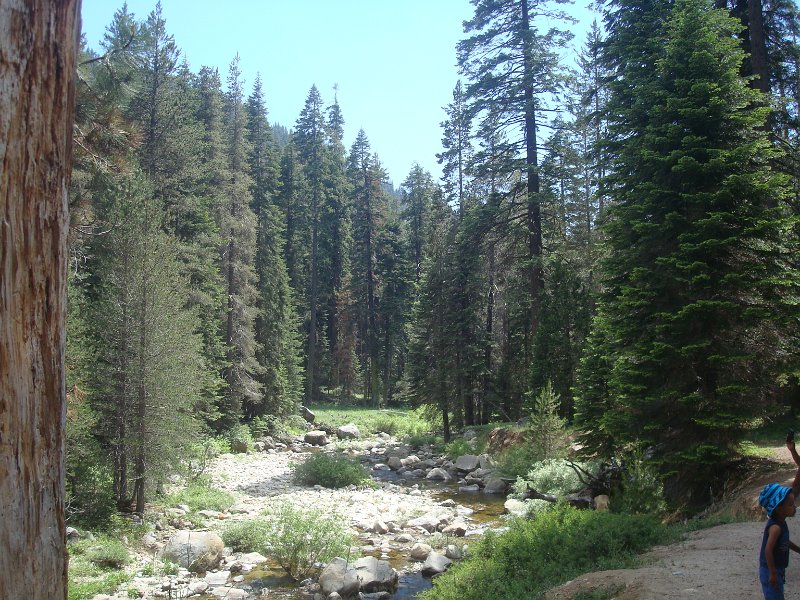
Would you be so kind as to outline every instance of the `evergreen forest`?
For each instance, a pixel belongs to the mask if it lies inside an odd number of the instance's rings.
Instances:
[[[475,9],[453,54],[460,71],[441,125],[441,148],[419,148],[420,156],[436,155],[443,171],[440,180],[415,163],[399,185],[390,181],[366,130],[345,146],[346,124],[359,119],[311,83],[293,124],[270,121],[268,99],[280,92],[267,89],[260,77],[245,83],[236,55],[225,72],[209,67],[191,70],[158,5],[147,15],[133,15],[125,5],[116,12],[98,49],[83,45],[79,59],[70,204],[70,270],[67,346],[67,511],[91,520],[110,510],[141,512],[178,462],[202,459],[204,443],[211,438],[275,432],[293,422],[302,406],[422,407],[446,441],[468,427],[531,418],[543,389],[557,400],[556,410],[585,456],[606,459],[641,455],[663,481],[666,500],[673,505],[708,503],[740,460],[740,443],[749,428],[800,408],[798,345],[800,341],[800,14],[794,0],[610,0],[598,3],[597,19],[584,40],[575,40],[563,0],[470,0]]]

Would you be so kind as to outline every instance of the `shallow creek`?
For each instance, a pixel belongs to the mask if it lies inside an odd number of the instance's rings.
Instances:
[[[413,488],[421,490],[436,503],[450,500],[467,509],[462,519],[470,525],[466,538],[451,538],[451,543],[471,545],[485,531],[501,523],[500,517],[504,512],[505,496],[494,496],[481,493],[459,492],[457,483],[445,483],[416,479],[406,479],[389,470],[372,469],[372,477],[378,481],[398,486],[397,495],[404,496]],[[376,546],[372,551],[362,549],[361,556],[372,556],[389,562],[400,574],[399,585],[391,600],[412,600],[421,592],[432,587],[431,579],[422,575],[419,569],[422,564],[411,560],[408,548],[392,548],[387,552]],[[269,589],[268,597],[277,600],[300,600],[308,597],[304,591],[299,589],[277,564],[268,562],[247,573],[241,585],[250,587],[252,596],[258,597],[262,590]],[[359,534],[357,543],[364,543],[371,534]],[[418,536],[418,541],[427,542],[426,536]]]

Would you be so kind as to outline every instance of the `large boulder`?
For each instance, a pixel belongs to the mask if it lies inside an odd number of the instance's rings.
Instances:
[[[304,406],[300,406],[300,414],[305,421],[309,423],[314,423],[316,418],[315,414],[311,410]]]
[[[162,552],[162,558],[169,560],[193,572],[204,572],[216,568],[219,564],[223,556],[224,543],[217,534],[209,532],[185,531],[179,531],[169,539]]]
[[[449,481],[451,478],[450,474],[444,469],[438,467],[430,470],[426,476],[426,479],[431,480],[436,480]]]
[[[356,570],[361,581],[361,591],[368,593],[387,591],[392,592],[397,586],[399,577],[397,571],[386,561],[382,561],[370,556],[358,559],[353,565]]]
[[[360,438],[360,431],[354,423],[349,423],[339,427],[336,431],[337,436],[341,439],[355,439]]]
[[[336,557],[323,570],[319,579],[319,584],[323,593],[327,597],[333,593],[337,593],[343,598],[357,598],[360,585],[359,577],[355,568],[347,563],[344,559]]]
[[[447,570],[452,561],[445,556],[436,552],[431,552],[423,565],[422,570],[423,575],[428,576],[437,575]]]
[[[527,515],[528,507],[526,502],[511,498],[505,501],[504,506],[506,512],[514,516],[520,517],[524,517]]]
[[[322,446],[327,444],[327,435],[325,431],[317,430],[307,432],[304,436],[304,441],[309,444],[316,446]]]
[[[397,456],[390,456],[387,462],[388,466],[393,470],[398,470],[404,466],[401,458]]]
[[[507,489],[507,483],[500,478],[496,477],[489,477],[486,481],[484,489],[484,493],[489,494],[496,494],[501,495],[506,493]]]
[[[411,547],[410,555],[413,560],[422,561],[426,560],[429,555],[432,551],[432,547],[430,545],[423,543],[416,543]]]
[[[455,462],[455,468],[460,471],[465,472],[471,472],[480,467],[480,460],[478,456],[474,455],[464,455],[458,457]]]

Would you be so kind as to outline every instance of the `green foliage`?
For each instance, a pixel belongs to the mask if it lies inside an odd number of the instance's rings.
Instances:
[[[295,479],[302,484],[313,486],[318,485],[329,488],[339,488],[351,485],[362,485],[370,480],[368,471],[358,462],[343,455],[320,452],[312,455],[303,462],[293,463],[292,468]]]
[[[420,449],[426,446],[433,446],[441,439],[434,434],[429,432],[416,432],[407,435],[404,440],[411,448]]]
[[[428,426],[427,420],[420,411],[395,408],[389,410],[355,406],[342,406],[330,404],[317,404],[310,407],[316,415],[318,421],[336,427],[350,423],[354,423],[362,434],[382,432],[397,436],[419,430],[419,428]]]
[[[263,519],[256,519],[233,523],[224,528],[220,534],[226,546],[232,548],[234,552],[251,552],[256,551],[264,546],[271,530],[268,522]]]
[[[453,460],[462,455],[472,455],[480,453],[475,446],[471,445],[463,436],[457,436],[448,443],[444,444],[443,451],[446,456]]]
[[[558,453],[563,442],[565,421],[558,416],[560,401],[559,395],[554,392],[551,382],[548,380],[533,401],[533,408],[526,437],[543,461],[555,457]]]
[[[525,478],[531,469],[541,458],[540,452],[530,444],[526,443],[525,444],[510,446],[497,457],[497,468],[505,477],[520,478]]]
[[[621,490],[614,494],[611,503],[612,509],[617,512],[625,512],[631,514],[645,514],[658,515],[663,513],[666,508],[662,478],[652,464],[648,463],[641,454],[633,454],[625,463],[625,476]]]
[[[631,566],[637,554],[656,544],[669,542],[677,535],[652,515],[622,515],[605,512],[583,511],[561,504],[554,510],[540,514],[535,520],[519,519],[512,520],[509,531],[499,534],[489,533],[473,547],[467,559],[454,565],[443,575],[435,579],[433,589],[421,595],[423,600],[515,600],[534,597],[548,589],[588,571],[618,568]]]
[[[259,549],[262,553],[275,559],[288,574],[296,580],[300,580],[311,574],[320,562],[326,562],[337,556],[348,557],[353,540],[338,515],[326,515],[319,511],[298,509],[289,504],[281,504],[265,512],[267,527],[266,541]]]
[[[575,492],[580,489],[582,485],[574,469],[570,467],[569,462],[562,459],[549,459],[536,463],[523,478],[518,479],[515,485],[515,493],[522,494],[528,485],[539,492],[562,496]]]
[[[231,448],[239,446],[246,447],[249,451],[253,446],[253,437],[250,428],[246,425],[240,424],[231,428],[228,432],[226,436]]]
[[[594,420],[581,419],[588,428],[596,428],[619,452],[630,448],[651,449],[653,463],[664,478],[665,491],[672,504],[704,504],[737,450],[737,444],[750,422],[771,403],[770,390],[795,360],[791,349],[797,346],[795,265],[779,257],[796,255],[798,238],[789,219],[787,178],[773,168],[779,153],[766,134],[767,101],[739,75],[745,55],[738,37],[741,25],[709,0],[680,0],[673,3],[642,3],[624,0],[613,4],[606,57],[617,72],[611,77],[610,174],[606,183],[610,201],[604,232],[606,243],[597,319],[600,335],[595,336],[586,368],[599,367],[605,381],[588,372],[580,378],[591,387],[582,393],[582,412]]]
[[[209,479],[202,477],[189,483],[185,488],[174,494],[170,495],[167,501],[170,506],[175,506],[179,504],[185,504],[194,512],[200,510],[208,510],[225,511],[233,505],[235,500],[232,495],[217,488],[213,487]]]

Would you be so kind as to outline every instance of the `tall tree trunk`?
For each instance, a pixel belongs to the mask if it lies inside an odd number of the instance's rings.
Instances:
[[[0,513],[0,594],[5,598],[24,598],[34,600],[62,600],[66,598],[66,558],[63,496],[64,474],[65,384],[64,364],[69,173],[74,105],[74,79],[79,30],[79,0],[0,0],[0,16],[4,34],[0,38],[0,258]]]
[[[528,244],[530,264],[529,269],[529,278],[531,310],[530,331],[532,340],[538,328],[540,317],[541,302],[540,297],[543,284],[543,273],[541,260],[542,250],[541,210],[539,197],[540,185],[538,170],[537,134],[536,110],[533,86],[534,77],[532,60],[533,44],[531,37],[528,0],[521,0],[522,18],[521,25],[524,43],[523,74],[524,79],[523,88],[525,103],[524,120],[526,148],[527,210]]]
[[[488,288],[486,312],[486,323],[485,327],[486,339],[484,354],[485,369],[483,380],[481,419],[481,424],[487,424],[491,416],[491,412],[489,404],[489,396],[491,392],[492,362],[494,307],[494,280],[495,258],[495,247],[494,242],[490,242],[488,254]]]
[[[767,57],[765,40],[763,18],[762,0],[748,0],[748,24],[750,59],[752,74],[757,77],[750,83],[753,87],[765,93],[769,93],[770,87],[769,66]]]
[[[310,317],[307,364],[308,381],[307,394],[307,405],[309,406],[316,400],[317,380],[317,362],[316,357],[317,337],[317,322],[318,270],[318,245],[319,210],[318,205],[319,199],[318,182],[314,182],[314,188],[312,192],[312,236],[311,259],[310,288]]]

